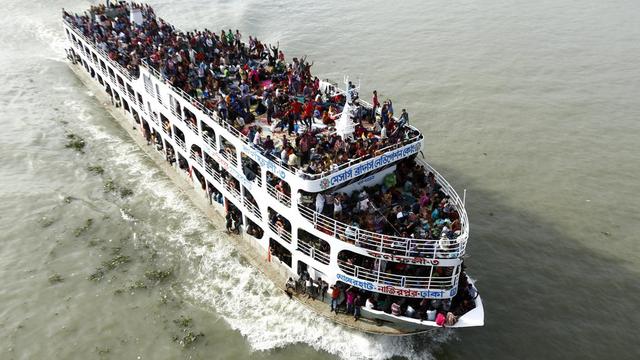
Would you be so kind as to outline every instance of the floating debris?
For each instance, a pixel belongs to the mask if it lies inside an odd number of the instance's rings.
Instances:
[[[52,225],[52,224],[56,221],[52,219],[47,217],[42,217],[39,221],[40,224],[42,228],[46,228]]]
[[[122,255],[118,255],[113,258],[109,260],[102,263],[103,267],[108,270],[112,270],[123,264],[130,262],[130,257],[128,256]]]
[[[48,279],[51,284],[59,283],[64,281],[64,279],[60,274],[56,273],[52,275],[48,278]]]
[[[102,240],[96,239],[92,239],[88,241],[88,245],[91,247],[93,247],[99,245]]]
[[[87,167],[87,170],[92,173],[98,175],[102,175],[104,174],[104,170],[102,166],[98,165],[91,165]]]
[[[158,281],[162,281],[171,276],[172,274],[172,270],[170,269],[168,270],[153,270],[147,271],[145,272],[145,276],[150,280]]]
[[[104,186],[104,191],[108,193],[119,193],[119,195],[123,198],[125,198],[133,195],[133,191],[130,189],[126,187],[122,187],[116,184],[114,180],[110,179],[109,179],[105,181]]]
[[[81,236],[84,233],[91,227],[93,223],[93,219],[91,218],[90,218],[85,221],[85,225],[74,230],[74,236],[77,237]]]
[[[117,189],[117,187],[113,180],[109,179],[105,181],[104,186],[104,191],[107,192],[115,192]]]
[[[120,295],[124,293],[124,289],[117,289],[114,291],[114,295]]]
[[[186,328],[191,326],[192,322],[192,318],[187,317],[183,316],[180,316],[180,318],[176,319],[173,320],[174,323],[183,328]]]
[[[67,134],[68,143],[64,147],[73,149],[81,153],[84,153],[84,148],[86,144],[84,140],[84,139],[79,136],[72,133],[71,134]]]
[[[189,331],[181,338],[178,336],[174,336],[174,340],[184,347],[186,347],[190,346],[196,342],[200,337],[204,337],[204,334],[200,332],[201,333],[194,333],[193,331]]]
[[[143,281],[137,280],[139,281],[135,281],[132,285],[129,286],[130,290],[141,289],[146,289],[147,287],[147,286]]]
[[[106,347],[104,348],[96,347],[96,351],[98,354],[98,355],[102,356],[106,355],[110,353],[110,349]]]
[[[123,187],[123,188],[120,189],[120,196],[123,198],[129,197],[129,196],[133,195],[133,191],[131,189]]]
[[[97,268],[95,272],[91,274],[88,278],[88,280],[95,281],[99,281],[104,277],[105,273],[103,269],[101,268]]]
[[[63,202],[67,204],[71,203],[73,199],[71,196],[66,196],[63,198]]]

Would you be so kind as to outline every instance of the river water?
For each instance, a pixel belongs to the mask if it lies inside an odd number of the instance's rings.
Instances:
[[[263,276],[240,258],[218,225],[209,223],[122,131],[66,66],[59,10],[83,11],[91,3],[86,1],[4,2],[0,34],[1,128],[0,155],[0,359],[89,358],[120,359],[195,359],[466,358],[499,359],[640,358],[638,300],[640,293],[640,249],[636,235],[640,230],[640,96],[640,7],[637,2],[621,0],[455,1],[352,2],[348,1],[153,1],[158,14],[181,28],[233,28],[271,42],[278,40],[288,57],[305,54],[313,61],[315,74],[339,81],[345,74],[362,81],[362,95],[377,89],[382,99],[393,98],[396,109],[407,107],[412,120],[426,135],[425,157],[461,192],[465,188],[472,231],[466,263],[485,300],[486,326],[407,338],[376,337],[348,331],[314,315],[283,296]],[[83,153],[65,148],[70,133],[81,136],[88,142]],[[102,166],[104,173],[90,172],[87,166]]]

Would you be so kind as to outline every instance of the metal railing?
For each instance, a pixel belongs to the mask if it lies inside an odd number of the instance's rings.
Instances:
[[[190,153],[190,155],[191,159],[195,160],[195,161],[198,165],[203,166],[203,159],[201,155],[196,151],[192,149]]]
[[[69,26],[74,33],[83,39],[88,43],[93,45],[94,50],[104,57],[104,58],[121,72],[127,79],[132,80],[132,77],[129,71],[123,67],[117,62],[111,59],[107,53],[99,47],[98,47],[96,42],[92,39],[90,39],[81,32],[77,30],[79,29],[75,25],[63,18],[63,23]]]
[[[366,268],[350,264],[342,260],[338,260],[338,266],[347,275],[363,280],[384,285],[390,285],[396,287],[431,290],[445,290],[450,289],[456,286],[459,278],[459,267],[455,270],[453,274],[449,276],[434,276],[432,271],[432,276],[408,276],[389,273]]]
[[[326,265],[330,264],[330,255],[311,245],[305,242],[298,238],[297,243],[297,250]]]
[[[228,181],[224,181],[224,183],[223,185],[227,191],[231,193],[233,197],[237,199],[237,200],[241,200],[242,197],[241,196],[240,192],[236,187],[231,185]]]
[[[183,140],[176,136],[175,139],[176,144],[183,150],[186,151],[186,146]]]
[[[161,127],[162,127],[163,132],[166,134],[170,137],[172,136],[171,127],[171,125],[165,126],[164,122]],[[157,119],[157,114],[155,114],[156,116],[156,121]]]
[[[219,152],[220,156],[227,160],[228,161],[235,167],[237,167],[238,163],[237,157],[235,156],[236,152],[235,150],[231,152],[228,152],[224,150]]]
[[[267,183],[267,189],[269,194],[276,199],[281,203],[286,206],[289,207],[291,206],[291,200],[290,196],[283,193],[277,190],[271,185]]]
[[[259,219],[262,220],[262,216],[257,206],[250,201],[246,196],[243,201],[244,205],[249,211],[250,212]]]
[[[205,162],[204,164],[204,168],[207,173],[215,180],[216,180],[216,175],[213,175],[218,173],[209,165],[209,164]],[[219,180],[218,181],[219,183]]]
[[[278,227],[270,222],[269,223],[269,228],[277,235],[288,243],[291,243],[291,233],[288,231],[283,227]]]
[[[455,191],[441,175],[426,162],[418,161],[427,171],[431,171],[434,175],[443,192],[449,196],[459,215],[461,226],[461,233],[456,239],[425,239],[407,238],[391,235],[382,234],[358,228],[341,222],[320,213],[299,203],[298,207],[301,215],[312,223],[317,230],[346,242],[351,243],[358,247],[379,252],[397,255],[401,254],[405,256],[425,258],[444,259],[460,258],[464,255],[469,233],[467,213],[461,200]]]
[[[199,131],[197,125],[194,124],[189,120],[188,119],[184,121],[184,122],[189,129],[193,131],[196,135],[199,135]]]
[[[204,139],[205,144],[209,145],[212,149],[212,150],[216,151],[217,150],[217,146],[215,140],[216,139],[209,136],[205,133],[203,131],[202,136],[203,141]]]

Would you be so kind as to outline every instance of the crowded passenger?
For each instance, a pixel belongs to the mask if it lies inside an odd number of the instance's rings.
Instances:
[[[317,193],[314,200],[308,196],[301,196],[302,205],[339,222],[343,222],[344,227],[339,227],[336,236],[344,241],[355,242],[359,241],[357,233],[364,230],[377,235],[381,234],[394,236],[399,238],[385,237],[387,251],[397,255],[426,256],[425,251],[434,251],[437,245],[447,249],[461,233],[462,229],[459,214],[451,200],[442,190],[433,173],[425,171],[424,167],[411,158],[398,162],[396,169],[385,176],[380,183],[349,194],[339,192],[333,193]],[[398,238],[411,239],[434,239],[431,247],[411,247]],[[321,230],[333,231],[333,227]],[[355,244],[365,246],[375,247],[365,244]]]
[[[97,47],[107,53],[109,58],[126,69],[134,76],[139,76],[140,65],[156,69],[167,83],[192,97],[196,105],[217,113],[224,126],[233,127],[244,134],[250,126],[258,129],[247,140],[273,160],[311,175],[333,171],[340,165],[378,155],[386,147],[416,140],[418,131],[406,125],[409,118],[405,110],[399,122],[394,122],[391,101],[387,99],[381,108],[375,90],[372,107],[359,100],[355,85],[349,82],[348,88],[351,93],[355,130],[351,137],[343,138],[335,133],[334,126],[346,99],[344,94],[335,94],[321,89],[319,79],[310,73],[313,63],[307,62],[306,57],[294,58],[288,64],[279,46],[265,45],[255,37],[249,37],[249,43],[243,43],[240,31],[222,30],[219,34],[208,29],[182,32],[155,15],[154,10],[148,5],[121,2],[111,4],[109,8],[102,4],[91,7],[89,13],[73,15],[64,11],[64,18],[86,36],[95,41]],[[142,22],[130,21],[129,6],[139,9],[142,15]],[[263,120],[268,129],[271,124],[271,134],[262,134]]]

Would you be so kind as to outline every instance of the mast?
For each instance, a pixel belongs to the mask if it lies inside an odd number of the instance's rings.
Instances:
[[[343,110],[337,122],[336,120],[336,133],[344,139],[342,140],[352,137],[355,130],[355,125],[352,119],[351,114],[352,108],[351,101],[352,103],[351,93],[353,90],[357,90],[358,88],[351,89],[351,88],[348,76],[344,76],[344,81],[346,90],[345,93],[346,98]]]

